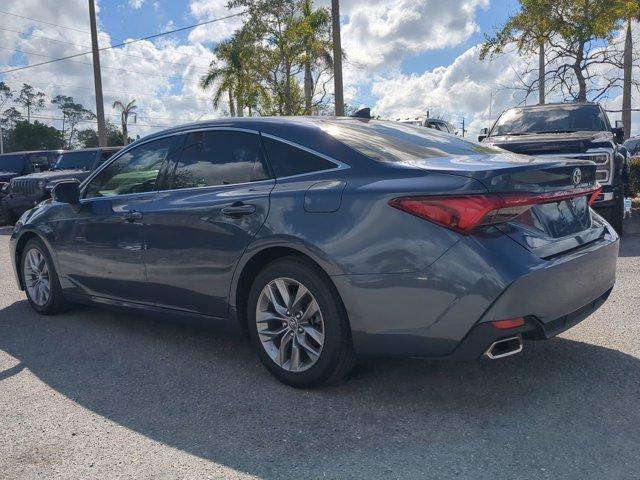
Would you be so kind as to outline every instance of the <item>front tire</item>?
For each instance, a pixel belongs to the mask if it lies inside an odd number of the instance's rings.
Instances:
[[[32,308],[37,312],[44,315],[53,315],[65,311],[69,306],[64,297],[62,291],[52,258],[43,242],[39,239],[33,238],[27,242],[22,252],[20,267],[21,277],[27,298]]]
[[[270,372],[283,383],[298,388],[310,388],[339,382],[348,374],[354,363],[350,329],[346,312],[337,291],[324,272],[312,263],[296,257],[286,257],[270,263],[257,276],[249,293],[247,313],[249,332],[256,346],[261,361]]]

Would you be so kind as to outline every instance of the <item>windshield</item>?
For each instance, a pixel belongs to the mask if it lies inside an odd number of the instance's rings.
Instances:
[[[492,136],[507,135],[551,133],[568,133],[578,131],[607,131],[607,121],[598,105],[576,105],[560,105],[555,107],[535,108],[515,108],[505,111],[496,122],[490,134]]]
[[[499,149],[483,145],[432,129],[394,122],[374,121],[354,121],[324,120],[319,123],[320,127],[328,134],[357,151],[375,160],[404,162],[434,157],[504,153]]]
[[[0,171],[9,172],[21,172],[24,166],[25,155],[21,154],[14,155],[0,155]]]
[[[96,155],[96,151],[84,151],[82,152],[71,152],[62,154],[55,163],[53,170],[67,170],[72,169],[87,170],[92,168]]]

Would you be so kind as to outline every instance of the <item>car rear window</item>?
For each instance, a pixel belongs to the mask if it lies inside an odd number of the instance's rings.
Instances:
[[[56,162],[53,168],[55,170],[68,170],[75,169],[86,170],[92,168],[96,155],[97,151],[81,151],[77,152],[69,152],[62,154]]]
[[[454,156],[463,156],[503,152],[493,147],[489,147],[460,137],[455,137],[437,130],[393,122],[361,120],[328,120],[319,122],[319,126],[328,134],[357,151],[375,160],[397,162],[405,162],[433,157]]]
[[[336,168],[336,164],[310,152],[278,140],[263,136],[263,140],[267,155],[269,161],[276,177],[279,178],[309,173],[321,171]]]

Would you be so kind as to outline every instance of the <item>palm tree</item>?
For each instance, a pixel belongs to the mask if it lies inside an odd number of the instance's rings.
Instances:
[[[213,100],[213,105],[216,110],[222,97],[226,92],[228,96],[230,115],[242,117],[246,106],[252,111],[253,99],[257,97],[255,90],[258,83],[255,72],[255,46],[251,34],[248,29],[242,28],[236,32],[228,39],[217,44],[213,49],[216,59],[210,65],[208,73],[202,78],[200,84],[203,89],[207,89],[215,85]]]
[[[127,127],[129,115],[133,115],[134,119],[134,123],[137,119],[137,116],[135,112],[137,109],[137,105],[135,105],[136,100],[135,99],[126,104],[123,102],[118,100],[113,102],[113,109],[119,108],[121,112],[121,121],[123,137],[123,144],[125,147],[128,143],[128,132]]]
[[[331,40],[331,13],[325,8],[313,9],[313,4],[312,0],[303,0],[301,5],[302,17],[299,27],[301,40],[303,47],[303,51],[302,62],[304,66],[304,82],[305,114],[308,115],[312,114],[313,104],[312,106],[314,92],[315,88],[313,74],[314,68],[323,68],[333,71],[333,55],[332,57],[333,44]]]

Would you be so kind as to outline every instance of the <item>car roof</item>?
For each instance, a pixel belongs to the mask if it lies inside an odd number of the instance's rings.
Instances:
[[[108,147],[94,147],[79,149],[69,150],[61,152],[59,153],[69,154],[67,153],[85,152],[89,152],[101,150],[115,150],[115,151],[119,150],[123,148],[124,147],[120,146],[115,147],[112,146]]]
[[[15,155],[22,155],[40,153],[56,153],[60,154],[66,152],[66,150],[32,150],[30,151],[24,151],[8,152],[1,154],[0,155],[0,156]]]
[[[557,103],[547,103],[542,105],[538,104],[532,105],[518,106],[507,108],[507,110],[518,108],[518,109],[531,110],[537,110],[535,109],[543,110],[549,108],[567,107],[588,106],[600,106],[600,104],[595,102],[576,102],[572,103],[566,102],[559,102]]]
[[[307,140],[311,141],[327,135],[322,128],[325,124],[348,122],[352,123],[387,122],[383,120],[379,120],[350,117],[316,116],[298,116],[294,117],[282,116],[272,117],[233,117],[195,122],[181,125],[151,134],[138,140],[131,145],[168,135],[209,128],[224,128],[254,130],[262,133],[305,144]],[[393,124],[398,122],[387,121]]]

